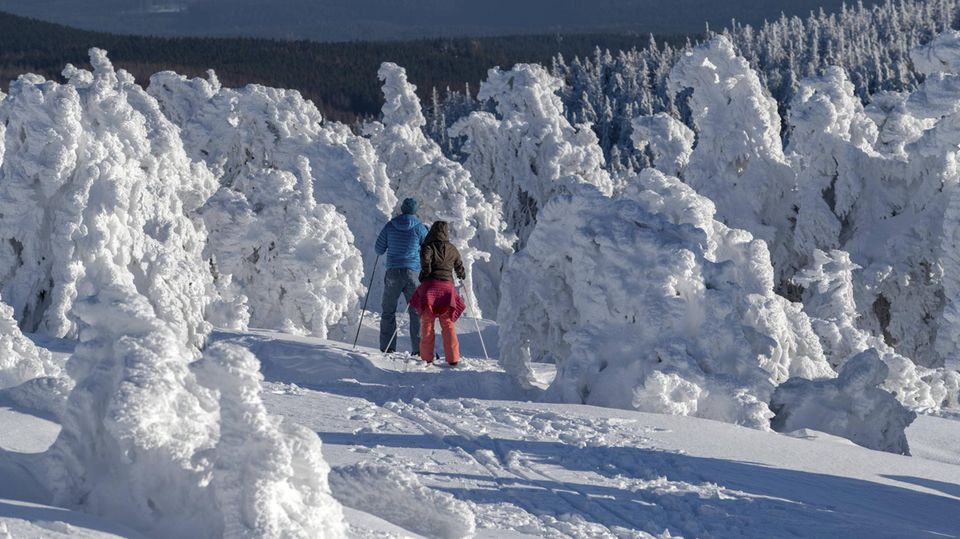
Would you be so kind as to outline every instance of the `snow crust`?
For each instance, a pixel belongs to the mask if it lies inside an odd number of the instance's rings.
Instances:
[[[815,379],[834,375],[802,308],[773,293],[773,273],[766,244],[742,230],[731,229],[713,219],[713,204],[676,179],[648,169],[639,175],[622,199],[612,200],[592,188],[582,188],[572,194],[557,198],[544,209],[525,249],[513,257],[504,276],[504,294],[499,313],[501,364],[522,385],[533,384],[529,361],[556,361],[558,374],[545,395],[550,400],[704,417],[764,429],[772,415],[766,405],[776,385],[792,377]]]
[[[331,487],[337,499],[347,506],[369,512],[423,536],[450,539],[471,537],[476,530],[475,517],[469,506],[448,493],[424,486],[417,475],[405,469],[367,463],[334,468],[330,476]]]
[[[474,183],[470,173],[459,164],[445,157],[437,143],[424,134],[423,127],[426,123],[414,86],[408,82],[405,69],[387,61],[377,73],[382,81],[385,100],[382,123],[374,122],[364,129],[385,166],[398,199],[415,198],[419,203],[418,216],[428,224],[439,219],[450,222],[451,240],[461,253],[467,276],[464,284],[470,292],[466,298],[470,315],[479,318],[484,312],[494,314],[499,304],[499,291],[502,267],[512,251],[513,237],[506,235],[501,199],[495,192],[485,195]]]
[[[593,185],[604,194],[613,194],[614,182],[604,168],[604,159],[595,135],[588,125],[571,125],[564,115],[562,101],[557,93],[564,84],[540,65],[518,64],[511,70],[490,69],[486,80],[481,84],[478,97],[481,101],[492,100],[497,114],[477,112],[451,126],[450,135],[466,137],[462,150],[467,156],[464,165],[481,191],[497,193],[503,198],[503,210],[508,232],[518,236],[518,248],[524,247],[538,218],[539,211],[556,195],[567,193],[581,184]]]
[[[838,378],[813,381],[796,378],[788,381],[777,388],[770,404],[776,414],[771,423],[775,431],[788,432],[808,428],[841,436],[868,448],[902,454],[910,454],[905,430],[916,417],[916,413],[908,410],[890,393],[877,387],[888,378],[888,369],[875,350],[868,350],[848,360],[840,370]]]

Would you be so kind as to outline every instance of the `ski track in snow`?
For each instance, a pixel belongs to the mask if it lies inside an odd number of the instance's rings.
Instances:
[[[915,457],[906,457],[864,449],[842,439],[809,431],[786,436],[706,420],[573,405],[536,403],[537,393],[521,393],[493,359],[484,361],[472,320],[462,322],[464,364],[456,369],[423,365],[406,354],[385,355],[366,346],[376,342],[377,319],[367,319],[356,351],[348,344],[264,331],[214,333],[213,339],[239,342],[259,356],[265,376],[264,398],[269,410],[315,430],[322,439],[325,459],[352,493],[339,492],[352,537],[458,537],[475,526],[475,537],[960,537],[960,457],[955,417],[922,417],[908,432]],[[0,488],[0,537],[110,537],[135,535],[92,516],[24,501],[23,489]],[[0,467],[0,484],[26,481],[16,459],[41,451],[56,436],[56,425],[9,408],[0,408],[0,423],[25,433],[34,421],[33,434],[1,437],[4,467]],[[496,326],[487,321],[481,326],[490,352],[496,353]],[[58,353],[70,352],[63,341],[37,339],[39,344]],[[539,364],[537,374],[545,386],[551,375],[551,366]],[[417,520],[403,522],[404,506],[418,508]],[[380,502],[356,507],[364,498]]]

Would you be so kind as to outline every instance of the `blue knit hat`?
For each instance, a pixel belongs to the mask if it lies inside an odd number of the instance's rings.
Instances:
[[[401,206],[401,210],[402,214],[416,214],[418,206],[417,200],[413,198],[407,198],[403,200]]]

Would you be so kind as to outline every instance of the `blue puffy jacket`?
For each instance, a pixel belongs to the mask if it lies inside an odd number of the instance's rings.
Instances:
[[[389,221],[381,231],[377,239],[375,249],[378,255],[386,254],[386,265],[387,269],[401,268],[410,269],[416,271],[420,271],[420,247],[428,232],[427,227],[419,221],[415,215],[409,214],[402,214]]]

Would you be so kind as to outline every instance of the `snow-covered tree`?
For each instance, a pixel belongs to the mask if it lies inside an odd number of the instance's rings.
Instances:
[[[262,399],[260,364],[250,351],[234,345],[218,343],[207,349],[197,371],[200,382],[215,391],[219,407],[219,431],[211,485],[222,522],[221,537],[257,537],[338,538],[346,534],[341,506],[331,495],[327,477],[330,469],[322,457],[320,437],[309,429],[268,413]]]
[[[632,125],[633,130],[632,140],[637,149],[641,150],[648,149],[652,156],[652,165],[665,174],[682,178],[684,170],[688,164],[692,153],[696,134],[681,122],[664,113],[659,113],[652,116],[642,116],[634,119]]]
[[[59,375],[61,370],[46,350],[37,347],[27,338],[22,334],[13,317],[13,309],[0,299],[0,389],[10,388],[36,378],[55,376]]]
[[[246,296],[251,324],[256,327],[280,329],[289,333],[314,335],[324,339],[352,311],[363,289],[363,267],[360,253],[353,244],[353,237],[344,218],[331,204],[316,204],[312,194],[312,175],[306,158],[302,158],[297,176],[285,171],[275,170],[238,177],[230,187],[221,188],[200,211],[210,234],[206,250],[223,288],[238,296]]]
[[[68,66],[64,73],[69,82],[61,84],[24,74],[10,86],[10,94],[0,103],[4,148],[0,176],[0,284],[4,299],[13,306],[16,319],[25,330],[60,337],[77,337],[83,328],[72,310],[78,298],[97,296],[96,280],[84,279],[94,265],[110,268],[116,278],[136,289],[149,302],[154,316],[170,324],[179,341],[200,347],[210,327],[203,319],[204,307],[216,298],[208,268],[198,260],[205,241],[204,229],[188,216],[205,201],[216,185],[213,177],[204,166],[189,161],[175,126],[165,119],[156,103],[124,70],[115,71],[103,50],[90,50],[93,73]]]
[[[166,321],[156,318],[149,302],[109,264],[98,264],[88,278],[100,280],[97,286],[84,287],[98,293],[78,299],[73,311],[82,323],[81,340],[67,367],[79,381],[69,397],[59,436],[34,471],[45,480],[57,504],[105,516],[154,537],[342,537],[342,512],[330,496],[318,437],[314,433],[267,415],[260,396],[259,364],[249,353],[222,345],[212,346],[195,369],[191,364],[193,353]]]
[[[171,72],[163,72],[152,76],[148,92],[159,100],[164,114],[181,128],[181,136],[192,157],[207,164],[214,172],[223,188],[239,192],[249,199],[253,190],[282,193],[292,178],[300,178],[300,193],[306,193],[307,182],[317,203],[333,205],[346,219],[355,244],[363,254],[365,275],[372,273],[375,256],[373,246],[377,235],[397,203],[383,165],[369,141],[354,134],[343,124],[324,121],[316,107],[297,92],[254,85],[233,89],[222,87],[212,71],[207,79],[189,79]],[[339,236],[338,223],[323,206],[314,210],[290,210],[294,214],[320,212],[318,219],[324,224],[322,235]],[[294,242],[287,247],[305,256],[316,250],[315,244],[307,244],[301,251]],[[363,293],[362,288],[358,286],[348,294],[337,295],[336,302],[346,301],[350,295]],[[378,295],[383,283],[375,280],[373,295]],[[351,266],[345,273],[350,275],[348,286],[355,286]],[[275,225],[251,224],[254,230],[261,230]],[[237,268],[243,261],[219,261]],[[313,258],[295,260],[300,265],[309,265]],[[304,326],[312,331],[316,324],[310,321]],[[302,267],[295,272],[302,275],[310,271]],[[279,182],[273,186],[261,185],[267,181]],[[312,182],[302,181],[306,172]],[[305,229],[293,235],[300,237]],[[235,195],[224,193],[225,199]],[[256,216],[259,209],[251,208]]]
[[[464,165],[481,191],[501,194],[508,233],[517,234],[520,249],[524,246],[536,221],[539,210],[555,196],[569,191],[579,184],[591,184],[605,194],[611,194],[615,185],[604,168],[604,159],[595,135],[586,125],[571,125],[564,116],[562,101],[557,94],[563,82],[551,76],[541,65],[518,64],[511,70],[492,69],[481,86],[478,98],[495,102],[497,116],[484,112],[475,113],[451,127],[451,135],[467,137],[462,151],[468,156]]]
[[[792,379],[776,388],[770,407],[776,414],[771,423],[776,431],[787,432],[808,428],[844,437],[858,444],[872,449],[910,455],[905,429],[916,419],[916,413],[908,410],[889,392],[878,387],[888,378],[888,367],[872,349],[851,358],[841,369],[838,378],[825,380]]]
[[[499,303],[500,274],[506,259],[512,251],[512,240],[503,233],[506,227],[502,217],[501,200],[495,192],[484,195],[473,182],[469,173],[461,165],[446,158],[438,145],[424,134],[425,119],[413,85],[408,82],[404,69],[392,63],[384,63],[379,70],[385,99],[382,123],[376,122],[367,126],[366,132],[384,163],[398,199],[413,197],[419,201],[418,215],[427,222],[445,220],[451,224],[452,240],[462,255],[467,275],[466,286],[472,292],[468,298],[468,309],[476,317],[482,312],[494,314]]]
[[[809,321],[798,306],[773,293],[773,273],[765,243],[740,230],[731,229],[713,219],[714,204],[677,180],[650,169],[630,181],[623,197],[614,201],[590,187],[577,188],[572,194],[556,197],[542,212],[526,248],[512,258],[504,277],[503,297],[499,313],[501,364],[521,385],[531,385],[530,361],[553,360],[558,374],[546,393],[547,399],[710,418],[765,429],[772,414],[766,406],[775,386],[791,377],[816,378],[833,376]]]
[[[733,43],[720,36],[686,54],[674,65],[669,81],[673,92],[692,90],[689,102],[693,124],[697,133],[697,142],[684,173],[684,180],[701,194],[710,198],[717,205],[717,219],[731,227],[745,229],[768,243],[779,281],[787,268],[794,210],[793,191],[796,179],[784,155],[780,136],[781,124],[776,101],[766,94],[758,76],[745,59],[737,55]]]

